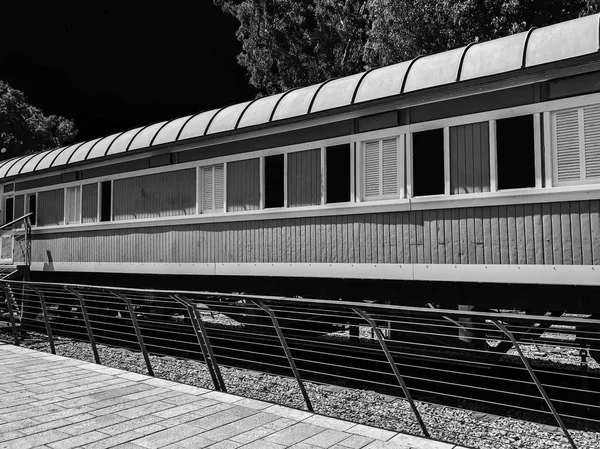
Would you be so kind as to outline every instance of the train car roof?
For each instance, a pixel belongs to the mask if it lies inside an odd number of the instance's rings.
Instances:
[[[11,177],[79,162],[93,160],[127,152],[275,122],[370,101],[409,93],[430,88],[509,72],[595,53],[600,50],[600,14],[596,14],[486,42],[472,44],[468,46],[391,65],[297,89],[188,116],[178,118],[55,149],[24,156],[19,156],[0,163],[0,178]]]

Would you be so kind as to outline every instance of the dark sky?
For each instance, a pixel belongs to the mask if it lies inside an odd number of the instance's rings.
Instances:
[[[0,78],[25,93],[31,103],[49,114],[57,114],[73,119],[79,131],[77,142],[151,123],[255,98],[256,91],[247,82],[247,73],[235,62],[242,45],[235,38],[238,21],[224,13],[209,0],[197,0],[193,2],[144,2],[139,4],[122,0],[118,3],[104,2],[26,2],[12,1],[2,7],[2,22],[0,26]]]

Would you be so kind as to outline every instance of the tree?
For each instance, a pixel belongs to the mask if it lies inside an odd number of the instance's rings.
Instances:
[[[346,75],[360,71],[363,65],[362,52],[368,27],[367,0],[308,0],[304,1],[290,0],[214,0],[217,5],[240,21],[237,37],[242,44],[242,52],[238,57],[238,62],[248,70],[251,84],[264,93],[271,94],[294,87],[316,83],[335,76]]]
[[[600,0],[569,0],[548,2],[540,0],[303,0],[214,0],[215,4],[236,18],[241,23],[236,35],[243,45],[237,61],[249,72],[249,82],[263,93],[271,94],[292,88],[317,83],[333,77],[349,75],[373,67],[387,65],[407,60],[420,55],[431,54],[466,45],[472,42],[484,41],[526,30],[534,26],[543,26],[600,11]]]
[[[3,160],[17,156],[53,148],[57,148],[73,141],[78,134],[72,121],[56,115],[46,115],[38,108],[28,104],[27,99],[21,91],[12,88],[6,83],[0,80],[0,149],[7,149],[0,156]]]

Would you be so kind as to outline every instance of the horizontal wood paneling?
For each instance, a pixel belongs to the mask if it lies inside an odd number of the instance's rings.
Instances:
[[[196,209],[196,169],[191,169],[182,170],[115,180],[113,184],[113,217],[114,221],[123,220],[188,215],[194,214]]]
[[[64,224],[64,189],[55,189],[57,190],[46,191],[38,193],[37,206],[37,220],[38,226],[43,226],[60,225]]]
[[[288,154],[288,170],[287,179],[288,205],[292,207],[297,206],[307,206],[320,204],[321,200],[321,153],[319,149],[297,152]]]
[[[82,223],[92,223],[98,221],[98,183],[93,183],[91,184],[83,185],[82,190]]]
[[[260,204],[260,160],[256,158],[247,160],[232,162],[227,164],[227,211],[245,211],[258,209]]]
[[[134,262],[229,263],[235,262],[278,263],[351,263],[478,264],[509,264],[530,265],[537,264],[600,265],[600,200],[546,204],[535,204],[322,217],[316,217],[160,227],[34,235],[32,250],[34,261],[46,262],[49,253],[56,262]]]

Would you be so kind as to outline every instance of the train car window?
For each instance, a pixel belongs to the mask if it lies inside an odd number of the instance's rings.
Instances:
[[[236,161],[227,163],[227,188],[226,190],[227,198],[226,202],[227,206],[227,211],[246,211],[259,209],[260,201],[260,158],[254,158],[252,159]]]
[[[65,218],[65,223],[68,224],[81,223],[81,186],[74,186],[66,189]]]
[[[535,167],[534,136],[533,115],[528,115],[496,120],[497,160],[497,176],[498,190],[507,189],[535,187]]]
[[[490,192],[490,164],[489,121],[456,126],[449,128],[450,177],[450,194],[456,194]]]
[[[82,186],[82,198],[81,202],[82,206],[82,223],[93,223],[98,221],[98,195],[99,183],[90,183]]]
[[[559,111],[552,114],[554,177],[554,184],[559,185],[568,185],[595,182],[600,181],[600,105],[592,105],[581,108]]]
[[[222,164],[201,168],[201,198],[202,200],[201,205],[202,213],[209,213],[222,212],[224,207],[224,165]]]
[[[112,185],[111,181],[105,181],[101,183],[100,200],[100,221],[104,222],[111,220],[112,210]]]
[[[413,133],[412,137],[413,141],[412,147],[413,159],[413,196],[423,196],[440,194],[444,194],[444,136],[443,129],[436,129],[421,132]]]
[[[265,187],[265,202],[264,204],[265,208],[284,207],[284,154],[265,157],[264,185]]]
[[[15,218],[16,219],[20,218],[25,215],[25,196],[23,195],[17,195],[19,196],[15,196],[14,210],[14,214]]]
[[[287,154],[287,205],[290,207],[309,206],[321,204],[321,191],[322,187],[321,174],[321,148],[304,151],[294,152]]]
[[[65,198],[65,190],[62,188],[48,191],[43,191],[38,193],[37,210],[37,226],[50,226],[63,225],[65,216],[64,204]]]
[[[350,202],[351,184],[351,161],[350,144],[345,144],[326,148],[326,193],[327,203]]]
[[[398,171],[398,140],[395,136],[394,138],[365,142],[363,145],[363,196],[364,200],[372,200],[384,198],[397,198],[399,193]]]
[[[36,225],[37,211],[37,199],[36,194],[31,194],[27,195],[27,207],[28,205],[27,211],[32,214],[29,219],[30,219],[30,224],[32,225]]]
[[[7,197],[9,198],[5,198],[5,223],[8,223],[14,220],[14,198],[12,197]]]

